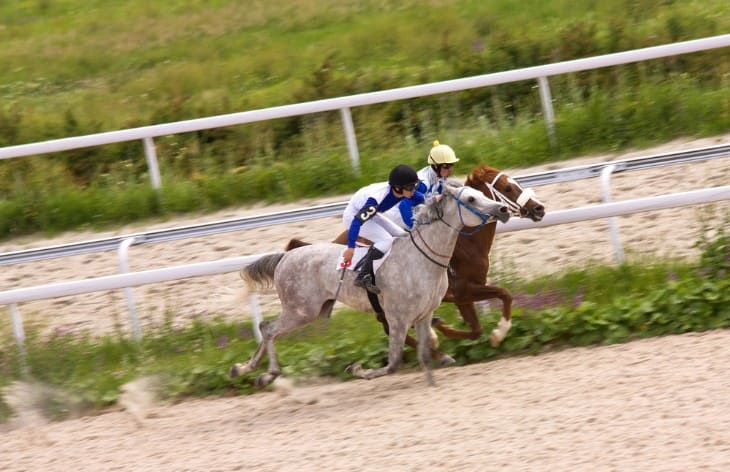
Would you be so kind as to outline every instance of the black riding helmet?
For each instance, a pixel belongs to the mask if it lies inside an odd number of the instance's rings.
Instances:
[[[388,181],[391,187],[402,189],[402,188],[410,186],[415,186],[418,184],[419,180],[417,173],[413,168],[407,165],[402,165],[402,164],[393,168],[390,173]]]

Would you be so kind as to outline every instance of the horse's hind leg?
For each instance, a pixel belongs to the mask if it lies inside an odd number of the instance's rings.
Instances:
[[[473,302],[469,301],[465,302],[460,301],[455,303],[464,321],[469,325],[470,331],[458,330],[442,322],[438,322],[433,326],[443,333],[446,337],[454,339],[468,339],[472,340],[479,339],[483,331],[476,312]]]
[[[280,317],[272,321],[265,321],[260,324],[260,328],[262,335],[262,340],[251,359],[245,364],[235,364],[231,369],[230,373],[231,377],[235,377],[257,370],[264,353],[268,354],[269,362],[269,366],[268,370],[265,374],[261,374],[256,380],[256,386],[261,387],[268,385],[280,375],[281,371],[276,354],[274,343],[275,339],[279,336],[290,332],[307,324],[316,318],[316,315],[310,316],[305,316],[295,311],[290,312],[284,311]]]
[[[233,378],[244,375],[257,369],[263,357],[264,353],[268,351],[270,345],[273,349],[273,341],[270,337],[268,328],[271,322],[267,320],[265,320],[260,323],[259,328],[262,334],[262,339],[250,360],[246,363],[236,363],[230,370],[229,374],[231,378]]]
[[[271,329],[267,326],[269,330],[266,343],[266,350],[268,355],[269,363],[268,371],[265,373],[260,375],[256,378],[255,385],[260,388],[269,384],[275,380],[281,373],[281,369],[275,352],[274,341],[275,335],[271,334]]]

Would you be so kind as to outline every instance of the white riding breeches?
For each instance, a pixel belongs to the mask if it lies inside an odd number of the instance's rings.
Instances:
[[[376,214],[369,220],[362,224],[358,235],[373,242],[373,246],[385,254],[389,251],[392,245],[393,237],[407,234],[403,229],[399,227],[388,218],[380,214]],[[344,217],[343,221],[346,227],[349,228],[353,218]]]

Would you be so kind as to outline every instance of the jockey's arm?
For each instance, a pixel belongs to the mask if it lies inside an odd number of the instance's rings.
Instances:
[[[415,191],[412,197],[402,199],[399,203],[398,208],[402,219],[409,229],[413,227],[413,212],[412,208],[417,205],[424,203],[426,197],[419,191]]]
[[[348,248],[354,248],[356,244],[355,244],[359,235],[359,232],[362,225],[362,221],[357,218],[354,218],[349,228],[348,233],[348,242],[347,244]]]
[[[378,210],[378,201],[371,197],[370,196],[366,201],[363,207],[353,219],[348,230],[348,248],[354,248],[362,225],[376,214]]]

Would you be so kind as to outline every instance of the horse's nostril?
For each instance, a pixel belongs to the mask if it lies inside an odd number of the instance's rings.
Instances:
[[[508,208],[505,206],[503,206],[500,208],[500,212],[504,213],[508,212]]]

